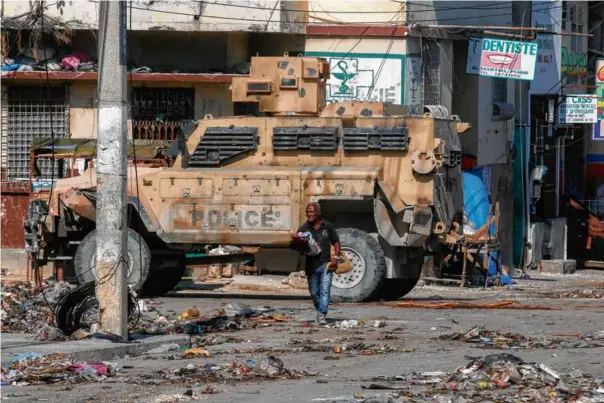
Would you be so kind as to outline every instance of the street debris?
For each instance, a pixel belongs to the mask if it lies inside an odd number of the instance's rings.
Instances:
[[[57,354],[43,355],[35,353],[26,353],[18,356],[9,362],[6,366],[2,365],[1,380],[2,385],[11,385],[22,386],[62,382],[67,380],[71,383],[77,383],[91,381],[99,382],[113,376],[118,372],[118,368],[116,364],[104,362],[91,362],[83,363],[73,361],[69,355],[61,354]]]
[[[563,299],[604,299],[604,290],[590,289],[585,289],[580,291],[576,290],[553,293],[555,297]]]
[[[391,377],[382,376],[370,379],[370,384],[363,386],[364,389],[399,389],[400,391],[388,396],[396,401],[433,402],[483,402],[488,401],[511,402],[521,401],[540,402],[563,402],[567,401],[584,402],[603,402],[604,397],[600,392],[604,379],[592,378],[579,372],[563,374],[544,364],[524,362],[521,358],[506,353],[471,359],[466,365],[457,367],[453,373],[435,372],[416,373]]]
[[[411,308],[434,309],[499,309],[522,310],[558,310],[555,308],[546,306],[530,305],[524,305],[514,301],[482,302],[484,303],[454,302],[432,302],[426,303],[410,301],[400,301],[402,302],[386,303],[383,305],[400,308]]]
[[[308,371],[300,371],[286,368],[281,360],[274,355],[270,355],[259,362],[255,360],[251,359],[244,361],[237,361],[225,364],[206,363],[197,365],[191,364],[181,368],[173,368],[166,370],[155,371],[153,375],[147,376],[143,376],[134,382],[145,384],[146,379],[161,379],[170,383],[181,383],[204,382],[220,383],[242,381],[269,379],[298,379],[308,376],[316,376],[316,373]]]
[[[405,349],[382,344],[365,343],[360,341],[354,341],[354,338],[342,338],[340,339],[325,339],[321,340],[299,339],[293,339],[288,343],[296,348],[291,352],[322,352],[338,354],[343,354],[347,356],[364,355],[374,355],[398,352],[403,353],[416,351],[413,349]]]
[[[439,336],[436,340],[443,340],[460,341],[468,343],[475,343],[477,347],[486,348],[515,349],[545,349],[568,348],[591,348],[604,347],[604,331],[591,335],[579,336],[573,340],[557,338],[559,337],[548,338],[544,336],[530,337],[515,333],[499,333],[498,331],[490,330],[483,326],[477,326],[465,332],[458,332]]]
[[[305,271],[296,272],[290,273],[288,277],[282,280],[282,284],[287,285],[293,288],[300,289],[308,289],[308,283]]]
[[[53,324],[53,314],[49,304],[52,306],[56,304],[62,296],[75,287],[65,282],[47,282],[42,284],[43,291],[39,292],[34,292],[34,287],[27,284],[2,285],[1,296],[2,294],[2,332],[9,333],[30,333],[35,334],[42,330],[41,334],[41,338],[48,337],[50,330],[47,328]]]
[[[141,315],[137,322],[130,329],[131,333],[157,335],[185,333],[194,336],[215,332],[232,331],[255,328],[261,326],[270,326],[278,323],[294,321],[289,312],[275,312],[269,307],[255,308],[236,302],[232,302],[219,309],[217,314],[202,315],[197,308],[192,308],[177,316],[161,311],[155,307],[150,306],[147,314]]]

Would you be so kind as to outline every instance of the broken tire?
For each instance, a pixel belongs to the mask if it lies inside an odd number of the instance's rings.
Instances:
[[[339,235],[342,251],[351,261],[353,268],[350,272],[340,275],[333,275],[331,293],[333,302],[360,302],[375,299],[381,290],[386,274],[386,262],[383,251],[376,239],[362,230],[350,228],[341,228],[336,230]]]
[[[184,260],[167,267],[155,268],[152,267],[151,272],[143,286],[140,293],[142,297],[157,297],[162,296],[175,288],[176,286],[181,280],[185,272],[186,268]],[[155,262],[151,266],[156,266]]]
[[[148,277],[151,259],[151,254],[148,246],[144,239],[136,232],[132,229],[128,229],[127,240],[127,253],[126,260],[128,267],[128,284],[137,292],[141,289],[141,285],[145,282]],[[93,230],[83,238],[76,251],[74,259],[74,265],[79,284],[84,284],[96,280],[96,243],[97,231]]]
[[[385,280],[383,287],[380,293],[380,299],[387,301],[392,301],[401,298],[411,292],[417,284],[420,278],[421,277],[415,278],[389,279]]]

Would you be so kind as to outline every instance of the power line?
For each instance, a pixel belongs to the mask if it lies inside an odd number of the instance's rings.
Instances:
[[[440,7],[407,1],[402,4],[422,6],[424,9],[416,11],[443,10],[479,9],[485,9],[485,10],[509,8],[509,5],[503,6],[496,4],[495,5],[491,4],[471,6],[461,7]],[[398,11],[376,11],[372,10],[362,11],[336,10],[307,10],[299,9],[281,8],[281,11],[296,12],[308,14],[316,12],[331,14],[385,14],[398,13]],[[271,11],[270,7],[255,6],[251,5],[235,4],[197,0],[196,2],[207,5],[214,5],[228,7],[250,9]],[[505,2],[497,2],[500,3],[512,3],[510,0]],[[537,3],[540,4],[549,4],[549,2]]]
[[[233,21],[264,22],[279,22],[284,24],[299,25],[310,25],[306,22],[294,22],[287,20],[277,20],[237,17],[229,17],[203,14],[201,17],[206,18]],[[422,22],[435,22],[450,21],[486,18],[500,16],[509,16],[513,14],[510,11],[509,13],[489,14],[481,15],[477,16],[459,17],[444,18],[436,19],[414,20],[413,23]],[[132,6],[133,9],[144,11],[175,15],[188,16],[198,18],[201,16],[195,14],[176,11],[162,10],[140,7]],[[394,19],[393,17],[390,21],[344,21],[338,24],[339,25],[353,24],[374,25],[380,25],[391,24]],[[554,6],[552,7],[540,9],[534,11],[541,11],[559,8],[563,6]],[[405,26],[409,25],[407,22],[402,23],[392,24],[398,26]],[[95,3],[98,3],[98,0],[91,0]],[[364,12],[355,12],[358,14],[364,14]],[[501,26],[501,29],[505,29],[505,26]],[[400,14],[395,13],[394,17]],[[234,7],[237,5],[231,5]]]
[[[269,11],[273,9],[269,7],[256,6],[239,4],[234,4],[215,2],[211,2],[196,0],[195,2],[207,5],[212,5],[228,7],[249,9],[253,9]],[[367,14],[385,14],[398,13],[398,11],[375,11],[371,10],[363,11],[330,10],[321,10],[320,12],[324,13],[333,14],[360,14],[358,13]],[[316,11],[310,10],[309,10],[281,8],[281,11],[294,12],[307,13],[311,13]]]

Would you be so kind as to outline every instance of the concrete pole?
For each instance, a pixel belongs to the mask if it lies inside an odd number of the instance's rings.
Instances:
[[[530,136],[531,130],[530,125],[531,121],[530,116],[531,112],[530,97],[530,82],[522,80],[516,80],[515,85],[515,125],[523,129],[525,134],[524,154],[524,174],[522,178],[514,178],[515,181],[523,181],[525,198],[524,202],[525,224],[525,245],[530,242],[529,236],[531,225],[531,212],[530,210],[532,189],[530,187],[530,166],[529,162],[530,152]],[[514,1],[512,4],[512,22],[514,26],[527,27],[532,26],[532,1]],[[526,246],[523,252],[523,260],[520,264],[525,267],[530,263],[527,258],[528,252]],[[525,34],[525,32],[520,33]]]
[[[97,208],[96,212],[97,232],[96,264],[97,272],[96,296],[100,304],[99,321],[103,330],[126,340],[128,336],[127,309],[127,268],[125,264],[127,231],[126,203],[127,189],[127,108],[126,49],[127,45],[126,8],[127,3],[123,1],[105,1],[100,1],[99,22],[99,86],[97,158]]]

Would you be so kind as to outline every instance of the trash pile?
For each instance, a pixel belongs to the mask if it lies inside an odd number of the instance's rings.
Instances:
[[[604,299],[604,290],[600,289],[587,289],[580,291],[576,290],[574,291],[569,291],[556,293],[556,297],[566,299]]]
[[[604,331],[591,335],[578,336],[575,340],[556,338],[549,339],[543,336],[534,337],[534,338],[515,333],[500,333],[496,331],[487,329],[485,326],[476,326],[468,331],[442,335],[436,340],[459,341],[470,343],[475,343],[477,347],[484,348],[517,349],[537,349],[541,348],[545,349],[568,348],[585,348],[604,347]]]
[[[356,341],[352,338],[344,338],[339,340],[329,339],[318,340],[302,339],[292,339],[289,344],[296,347],[291,352],[321,352],[338,354],[342,354],[346,356],[367,355],[373,355],[399,352],[399,353],[416,351],[413,349],[404,349],[383,344],[380,345],[371,343],[365,343],[360,341]]]
[[[360,327],[365,327],[382,328],[386,326],[386,322],[382,320],[375,320],[367,322],[362,319],[360,320],[345,320],[335,323],[334,327],[344,329],[354,329]]]
[[[46,329],[53,324],[53,315],[51,308],[66,294],[76,287],[65,282],[55,282],[49,281],[42,284],[42,292],[36,293],[31,285],[25,284],[3,285],[1,292],[2,300],[1,304],[2,306],[0,314],[2,323],[2,331],[8,333],[37,333],[42,329]]]
[[[483,402],[488,401],[511,402],[521,401],[542,402],[600,402],[604,401],[604,379],[595,379],[576,370],[568,374],[561,374],[544,364],[528,363],[514,355],[503,353],[472,359],[466,365],[458,367],[453,373],[437,372],[414,373],[407,376],[385,377],[372,378],[371,382],[385,382],[366,385],[365,389],[406,389],[394,396],[425,402]]]
[[[48,281],[42,284],[43,291],[36,293],[32,286],[23,284],[3,286],[1,290],[2,300],[2,308],[0,312],[3,333],[26,333],[37,334],[39,340],[62,340],[71,339],[78,340],[97,336],[98,330],[97,318],[98,306],[95,295],[93,282],[77,287],[64,282]],[[134,339],[140,335],[188,334],[195,335],[221,331],[232,331],[294,321],[290,313],[276,312],[269,307],[255,308],[236,302],[229,303],[216,314],[202,316],[198,308],[192,307],[179,315],[169,312],[163,312],[154,301],[135,300],[135,296],[130,292],[129,306],[130,316],[129,330]]]
[[[306,376],[317,376],[314,372],[294,370],[286,368],[281,360],[274,355],[270,355],[259,362],[255,360],[251,359],[244,361],[238,361],[225,364],[219,364],[209,363],[196,365],[191,363],[185,367],[162,370],[155,371],[152,375],[142,376],[132,382],[147,384],[151,383],[156,384],[158,379],[172,383],[184,383],[189,384],[193,382],[226,382],[271,379],[275,380],[292,379],[299,379]]]
[[[0,381],[2,386],[7,385],[23,386],[63,382],[78,383],[92,381],[99,382],[116,375],[118,368],[116,364],[104,362],[95,362],[79,363],[72,360],[69,355],[59,354],[43,355],[35,353],[26,353],[18,356],[9,362],[6,366],[2,365]]]
[[[244,304],[233,302],[224,307],[216,314],[202,316],[198,309],[192,308],[179,315],[167,315],[153,307],[149,308],[149,312],[141,316],[136,324],[130,328],[131,333],[156,335],[184,333],[191,335],[199,335],[207,333],[223,331],[232,331],[255,328],[261,326],[269,326],[276,323],[294,321],[290,314],[276,313],[270,307],[258,308],[252,308]]]

